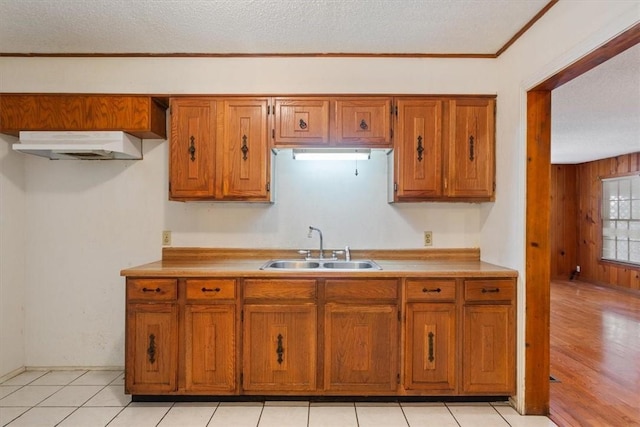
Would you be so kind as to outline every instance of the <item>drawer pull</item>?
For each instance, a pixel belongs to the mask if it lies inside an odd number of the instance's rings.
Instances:
[[[218,287],[214,288],[214,289],[204,287],[203,286],[201,290],[203,293],[210,292],[219,292],[222,290]]]
[[[431,293],[436,292],[434,293],[439,293],[441,292],[441,288],[431,289],[423,288],[422,291],[424,293]]]
[[[499,288],[495,288],[491,289],[482,288],[482,293],[496,293],[500,292],[500,290]]]
[[[154,292],[158,293],[161,292],[161,288],[158,287],[158,288],[153,289],[144,287],[142,290],[142,292],[148,293],[149,292]]]
[[[277,339],[277,347],[276,352],[278,356],[277,360],[278,364],[282,364],[283,362],[283,356],[284,352],[283,343],[283,338],[282,334],[278,334]]]

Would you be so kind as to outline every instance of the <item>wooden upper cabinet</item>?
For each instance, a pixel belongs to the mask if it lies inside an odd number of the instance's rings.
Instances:
[[[442,193],[442,100],[436,99],[401,99],[397,101],[398,117],[396,128],[396,137],[394,167],[396,187],[394,193],[394,201],[411,200],[417,200],[424,198],[440,197]]]
[[[329,140],[329,109],[330,103],[329,98],[297,98],[275,98],[275,121],[274,144],[282,146],[304,146],[311,145],[315,146],[327,144]]]
[[[215,177],[216,165],[215,161],[216,113],[216,101],[204,99],[171,99],[171,129],[169,170],[170,176],[170,199],[201,197],[215,197]]]
[[[428,200],[451,201],[494,201],[495,175],[495,98],[484,96],[443,98],[429,97],[421,98],[405,97],[397,98],[397,115],[395,125],[396,133],[394,149],[393,197],[389,197],[390,201],[424,201]]]
[[[271,153],[269,143],[269,122],[268,118],[269,98],[214,98],[195,97],[191,98],[172,98],[171,108],[170,175],[170,200],[215,200],[271,201]]]
[[[335,102],[335,134],[332,138],[336,145],[378,147],[390,147],[392,142],[391,137],[391,97],[381,98],[338,98]]]
[[[87,131],[94,130],[98,131],[121,130],[140,138],[151,139],[166,139],[166,124],[165,120],[166,100],[140,95],[89,95],[1,94],[0,99],[0,132],[16,136],[22,131]]]
[[[451,99],[450,104],[448,157],[447,194],[454,197],[481,198],[486,200],[493,199],[494,193],[495,171],[495,131],[494,127],[495,107],[495,100],[486,98]]]
[[[384,148],[391,147],[391,117],[392,97],[331,97],[275,97],[275,120],[274,143],[275,147],[324,147],[331,146]]]
[[[269,128],[267,112],[269,101],[266,97],[254,99],[236,99],[224,101],[224,134],[222,144],[222,176],[222,199],[235,199],[265,201],[270,201],[270,166]]]

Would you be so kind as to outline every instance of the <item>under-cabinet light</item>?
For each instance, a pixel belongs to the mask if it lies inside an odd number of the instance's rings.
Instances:
[[[298,160],[366,160],[370,159],[371,149],[341,149],[337,148],[335,149],[293,149],[293,159]]]

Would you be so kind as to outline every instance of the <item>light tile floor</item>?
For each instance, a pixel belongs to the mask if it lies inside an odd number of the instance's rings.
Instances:
[[[268,401],[263,404],[254,402],[154,403],[131,402],[130,396],[124,395],[123,371],[79,370],[55,370],[51,371],[27,371],[0,384],[0,426],[48,427],[52,426],[71,427],[262,427],[413,427],[426,426],[539,427],[556,426],[548,417],[532,416],[521,416],[506,403],[438,403],[294,402]]]

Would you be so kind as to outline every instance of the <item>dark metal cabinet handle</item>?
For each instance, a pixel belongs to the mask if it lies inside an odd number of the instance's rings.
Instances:
[[[284,351],[283,344],[282,339],[283,341],[283,337],[280,333],[277,337],[277,347],[276,352],[278,356],[277,362],[281,364],[283,363],[283,359]]]
[[[158,293],[161,292],[161,288],[158,287],[158,288],[153,289],[144,287],[142,290],[142,292],[148,293],[149,292],[154,292]]]
[[[196,151],[195,144],[195,138],[196,137],[192,136],[190,138],[190,145],[188,149],[190,156],[191,161],[195,161],[195,155]]]
[[[155,363],[156,350],[155,335],[150,333],[149,338],[149,342],[147,351],[148,359],[151,364]]]
[[[247,161],[247,154],[249,150],[247,144],[247,137],[248,136],[244,135],[242,137],[242,145],[241,150],[243,154],[243,160]]]
[[[362,119],[360,123],[360,125],[359,125],[362,130],[366,130],[368,129],[368,125],[364,119]]]
[[[300,119],[299,122],[299,128],[305,130],[303,129],[307,129],[308,125],[303,119]]]
[[[439,293],[441,292],[441,288],[432,289],[424,288],[422,290],[423,293],[431,293],[436,292],[434,293]]]
[[[498,288],[488,289],[484,288],[482,289],[482,293],[497,293],[501,290]]]
[[[203,293],[210,292],[216,292],[216,293],[221,291],[222,290],[218,287],[212,289],[210,288],[203,287],[201,290]]]
[[[469,159],[470,161],[474,161],[475,157],[475,140],[473,135],[470,135],[469,138]]]
[[[434,354],[434,333],[429,331],[428,336],[428,361],[432,363],[435,359]]]
[[[417,139],[417,143],[418,143],[417,147],[417,151],[418,157],[417,156],[418,161],[422,161],[423,157],[423,153],[425,150],[422,143],[423,139],[422,136],[418,136]]]

